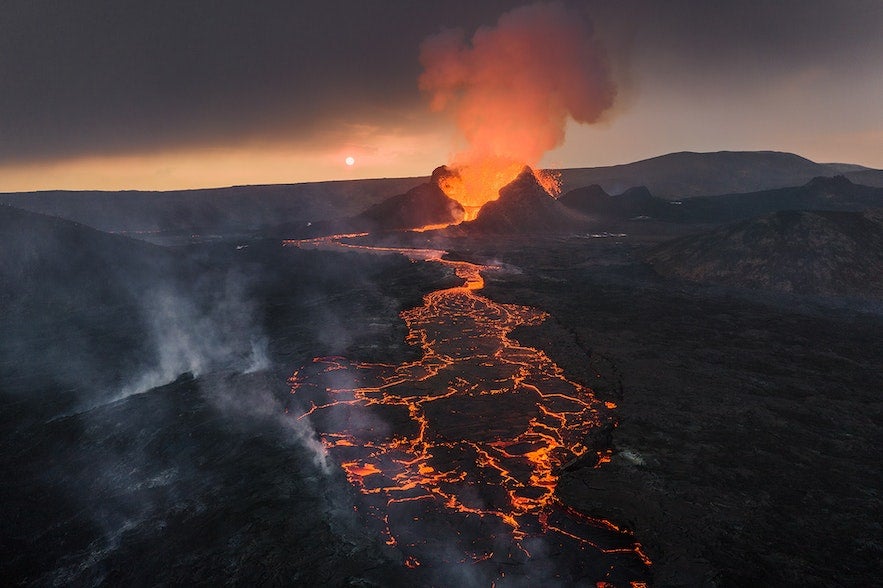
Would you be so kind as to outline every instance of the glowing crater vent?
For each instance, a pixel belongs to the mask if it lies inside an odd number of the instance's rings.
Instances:
[[[525,168],[525,164],[511,160],[489,158],[478,162],[456,167],[441,166],[433,172],[433,180],[447,196],[460,203],[465,210],[464,221],[474,220],[483,204],[499,199],[501,189],[516,179]],[[552,196],[557,196],[560,192],[560,173],[548,170],[530,170],[539,184]]]

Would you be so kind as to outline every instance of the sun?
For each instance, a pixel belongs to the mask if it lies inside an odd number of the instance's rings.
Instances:
[[[345,159],[345,164],[348,166],[353,166],[355,163],[355,158],[351,156],[347,156]]]

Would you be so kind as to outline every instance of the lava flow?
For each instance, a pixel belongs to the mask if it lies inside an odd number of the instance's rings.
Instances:
[[[408,328],[407,341],[423,351],[420,360],[394,365],[355,362],[341,357],[319,357],[290,377],[293,406],[303,406],[301,419],[309,418],[331,456],[336,459],[363,498],[358,507],[386,539],[387,544],[400,550],[405,566],[439,571],[456,580],[458,566],[499,585],[546,570],[549,578],[638,584],[647,578],[650,563],[633,537],[606,521],[591,519],[560,504],[554,496],[560,466],[588,451],[583,442],[609,409],[588,388],[572,380],[541,350],[523,346],[508,336],[518,326],[540,324],[546,313],[525,306],[498,303],[475,293],[483,287],[482,271],[490,268],[465,262],[442,260],[440,250],[399,250],[402,254],[449,265],[466,284],[426,294],[422,306],[400,313]],[[320,246],[317,239],[300,246]]]

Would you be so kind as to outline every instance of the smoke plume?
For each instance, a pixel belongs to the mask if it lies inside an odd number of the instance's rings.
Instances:
[[[528,5],[503,14],[494,27],[482,27],[468,40],[463,30],[447,30],[426,39],[421,46],[420,59],[424,69],[419,81],[420,89],[428,95],[431,109],[450,114],[469,145],[456,155],[451,163],[467,181],[468,167],[512,168],[511,181],[525,164],[534,166],[546,152],[563,143],[568,116],[579,123],[595,123],[612,104],[616,93],[604,49],[594,38],[591,24],[582,13],[557,2]],[[471,193],[469,205],[480,204]],[[486,168],[481,183],[488,181]],[[497,198],[495,191],[489,199]]]

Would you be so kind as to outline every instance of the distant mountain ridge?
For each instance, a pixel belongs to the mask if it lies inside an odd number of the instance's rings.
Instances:
[[[252,186],[158,192],[142,191],[54,191],[0,194],[0,203],[42,214],[69,219],[106,232],[144,233],[183,230],[198,232],[246,232],[292,220],[314,221],[353,215],[393,194],[400,194],[423,182],[427,178],[395,178]]]
[[[178,232],[182,234],[250,234],[286,223],[311,223],[354,217],[394,195],[401,195],[428,181],[427,177],[336,181],[284,185],[240,186],[225,188],[160,192],[121,191],[117,192],[83,191],[55,191],[0,194],[0,202],[30,211],[73,220],[104,231],[138,234],[140,238],[150,239],[152,234]],[[608,194],[620,194],[630,188],[643,185],[653,196],[662,200],[675,200],[705,196],[754,192],[803,185],[815,177],[828,177],[841,174],[859,184],[883,187],[883,170],[869,169],[846,163],[819,164],[794,154],[768,151],[752,152],[674,153],[623,165],[560,170],[564,192],[597,184]]]
[[[817,177],[802,185],[798,186],[753,192],[691,198],[680,201],[669,201],[655,196],[644,186],[633,188],[613,197],[597,185],[572,190],[559,198],[559,202],[584,214],[596,217],[620,220],[647,218],[669,222],[694,223],[719,223],[745,219],[782,210],[825,210],[860,211],[883,207],[883,189],[854,184],[844,176]]]
[[[883,170],[873,170],[847,164],[819,164],[795,154],[771,151],[756,151],[744,152],[722,151],[711,153],[679,152],[621,165],[561,170],[563,191],[596,184],[612,195],[634,186],[646,186],[655,196],[666,199],[675,199],[733,193],[742,193],[801,185],[816,177],[843,174],[862,184],[883,186]]]

